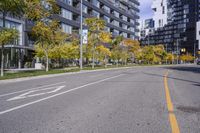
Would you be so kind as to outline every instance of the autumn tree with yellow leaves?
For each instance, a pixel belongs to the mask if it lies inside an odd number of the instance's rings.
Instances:
[[[92,57],[92,68],[94,68],[95,64],[95,54],[97,47],[97,46],[102,45],[105,43],[107,43],[111,42],[111,34],[106,32],[105,31],[105,21],[101,19],[97,18],[88,18],[85,20],[85,24],[87,25],[89,33],[88,36],[88,43],[85,51],[87,52],[87,58],[90,57]],[[102,46],[101,49],[99,50],[103,50],[102,48],[103,48]]]
[[[108,59],[109,56],[110,58],[111,54],[111,53],[109,49],[102,45],[100,45],[96,47],[96,56],[95,54],[96,59],[100,61],[101,62],[103,62],[104,66],[107,67]]]
[[[60,50],[60,46],[64,44],[65,40],[67,37],[67,35],[63,32],[62,31],[58,21],[54,20],[50,20],[50,17],[55,14],[59,12],[59,9],[57,5],[55,0],[26,0],[27,9],[26,16],[26,17],[35,22],[35,24],[32,29],[33,35],[34,35],[36,39],[35,46],[36,55],[40,57],[45,57],[46,61],[46,71],[49,71],[49,59],[54,57],[59,56],[56,50]]]
[[[0,30],[1,38],[0,42],[1,48],[1,77],[5,76],[4,75],[4,45],[6,45],[15,38],[16,39],[18,35],[18,31],[17,31],[13,29],[7,29],[6,26],[6,17],[9,15],[11,15],[15,17],[22,17],[25,10],[25,2],[22,0],[1,0],[0,3],[0,13],[2,17],[2,23],[3,27]]]

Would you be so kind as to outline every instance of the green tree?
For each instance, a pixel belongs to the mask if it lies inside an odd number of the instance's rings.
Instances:
[[[6,21],[6,16],[9,14],[10,15],[19,17],[23,16],[24,11],[25,7],[25,4],[23,0],[1,0],[0,3],[0,14],[2,14],[3,28],[4,28],[7,26],[5,25]],[[1,76],[4,76],[4,70],[3,72],[4,68],[4,45],[5,45],[7,44],[3,43],[1,45]],[[0,30],[5,30],[3,29],[2,29]],[[10,40],[9,38],[8,40]]]

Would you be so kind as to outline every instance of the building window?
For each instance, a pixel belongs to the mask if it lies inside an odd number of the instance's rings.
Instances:
[[[72,33],[72,27],[66,24],[62,23],[61,26],[62,24],[62,28],[63,32],[70,34]]]
[[[62,14],[62,18],[63,17],[67,19],[72,20],[72,13],[69,11],[63,8],[61,10]]]
[[[69,5],[72,5],[72,0],[60,0]]]

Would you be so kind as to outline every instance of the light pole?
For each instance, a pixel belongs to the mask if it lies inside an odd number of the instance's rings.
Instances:
[[[168,55],[168,44],[166,44],[166,51]],[[168,64],[167,57],[166,59],[166,64]]]
[[[83,49],[82,51],[83,43],[83,0],[81,0],[81,4],[80,8],[81,12],[80,10],[81,13],[80,18],[80,58],[79,63],[81,71],[83,68]]]

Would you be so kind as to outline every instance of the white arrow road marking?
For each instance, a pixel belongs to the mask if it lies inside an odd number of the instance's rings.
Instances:
[[[126,74],[119,74],[119,75],[107,78],[93,82],[77,87],[73,88],[69,90],[64,91],[59,93],[57,93],[53,95],[39,99],[35,101],[34,101],[24,104],[8,109],[0,112],[0,116],[1,115],[17,110],[18,110],[31,105],[42,102],[43,101],[45,101],[52,98],[63,95],[63,94],[67,94],[67,93],[75,91],[80,89],[86,87],[100,83],[104,82],[105,81],[119,77],[124,75]]]
[[[22,94],[18,96],[8,99],[7,101],[11,101],[16,100],[28,98],[32,97],[39,96],[47,94],[55,93],[59,91],[65,87],[66,86],[60,86],[56,87],[53,87],[36,90],[33,90]],[[46,90],[51,90],[53,91],[44,92],[40,93],[32,94],[31,93],[42,91],[45,91]],[[52,90],[53,89],[55,90]]]
[[[2,94],[1,93],[0,98],[3,97],[11,95],[20,93],[29,91],[34,90],[42,89],[42,88],[54,86],[56,85],[66,83],[64,82],[57,82],[59,83],[45,85],[39,87],[28,89],[23,90],[19,91],[12,92],[10,93]]]

